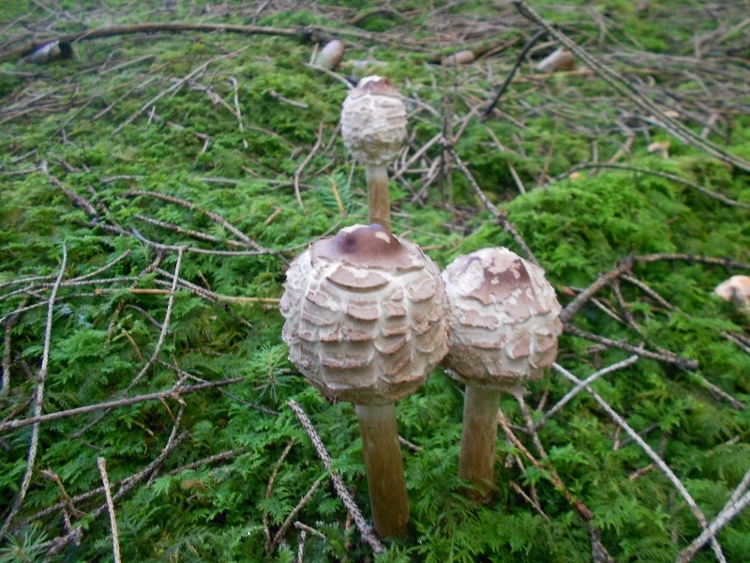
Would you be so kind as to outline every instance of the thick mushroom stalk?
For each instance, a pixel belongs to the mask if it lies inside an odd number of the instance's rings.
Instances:
[[[346,400],[355,404],[360,427],[375,529],[382,538],[406,536],[409,508],[393,403],[418,389],[447,352],[446,299],[438,267],[414,244],[394,236],[378,225],[364,226],[356,225],[341,230],[335,237],[315,242],[290,265],[280,308],[286,319],[282,335],[290,348],[289,358],[315,387],[328,397]]]
[[[387,163],[395,158],[400,151],[407,134],[406,125],[406,110],[398,92],[388,79],[377,76],[369,76],[362,79],[344,100],[341,118],[342,135],[347,148],[357,161],[365,164],[368,193],[369,223],[381,224],[389,233],[391,229]]]
[[[443,363],[451,376],[466,385],[464,417],[458,475],[476,485],[478,493],[472,495],[479,499],[487,497],[495,487],[494,472],[500,392],[522,393],[524,382],[541,378],[544,369],[554,362],[557,352],[557,339],[563,328],[559,318],[561,309],[552,286],[544,279],[544,269],[527,262],[508,249],[497,247],[480,250],[457,258],[442,272],[449,304],[450,350]]]

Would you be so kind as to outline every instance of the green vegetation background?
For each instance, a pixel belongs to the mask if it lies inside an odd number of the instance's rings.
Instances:
[[[97,277],[112,282],[60,288],[54,311],[43,412],[54,412],[118,398],[152,356],[167,312],[168,295],[131,292],[131,288],[169,288],[179,258],[176,250],[158,250],[133,234],[164,245],[236,251],[235,235],[200,210],[215,212],[273,254],[234,256],[184,252],[179,277],[221,296],[279,298],[288,261],[311,239],[365,219],[364,172],[347,155],[336,127],[346,87],[328,75],[306,66],[313,46],[295,38],[259,35],[158,33],[80,42],[74,60],[39,67],[17,59],[0,64],[0,315],[5,323],[10,386],[0,397],[0,420],[30,416],[44,343],[48,289],[67,254],[63,280],[90,273],[129,253]],[[184,372],[207,381],[242,378],[240,382],[172,399],[137,403],[105,414],[84,414],[42,423],[36,468],[25,500],[0,548],[0,561],[108,561],[113,557],[108,517],[85,515],[104,503],[101,493],[77,503],[71,525],[83,527],[82,539],[52,558],[38,545],[65,533],[60,508],[40,517],[39,512],[63,499],[61,487],[41,472],[53,470],[72,498],[101,485],[96,458],[104,456],[112,484],[139,471],[160,455],[179,417],[178,433],[188,432],[152,474],[115,502],[124,561],[293,561],[301,533],[292,525],[270,551],[267,542],[325,470],[286,402],[293,398],[307,411],[364,514],[369,512],[360,440],[351,404],[328,404],[287,362],[280,315],[272,304],[209,299],[182,287],[176,295],[159,357],[127,397],[170,389]],[[550,477],[550,467],[594,515],[602,543],[617,561],[672,561],[701,531],[682,497],[658,469],[644,470],[652,460],[625,436],[585,392],[578,395],[538,431],[550,465],[520,467],[511,461],[520,451],[501,438],[498,442],[499,491],[491,504],[475,506],[464,499],[456,476],[462,402],[460,387],[438,369],[421,391],[397,404],[400,433],[413,447],[403,447],[412,514],[410,536],[374,559],[326,478],[294,518],[326,536],[307,535],[306,561],[585,561],[591,558],[590,532]],[[603,163],[627,140],[615,124],[631,108],[591,73],[577,72],[533,80],[526,64],[499,106],[509,119],[470,120],[455,148],[489,198],[505,210],[544,268],[563,302],[630,254],[685,253],[749,261],[748,211],[711,200],[679,182],[626,171],[600,171],[535,187],[540,176],[553,177],[590,158],[594,142]],[[701,363],[696,373],[644,358],[592,385],[667,462],[711,520],[724,505],[750,465],[750,414],[713,395],[703,382],[708,380],[745,405],[750,401],[750,358],[721,333],[741,333],[744,320],[710,291],[730,273],[723,267],[683,261],[664,261],[636,266],[633,273],[675,306],[671,312],[630,284],[620,287],[641,335],[589,304],[574,320],[577,327],[613,339],[655,345]],[[257,25],[294,29],[307,24],[386,33],[405,32],[425,45],[424,50],[351,37],[346,59],[383,61],[352,72],[387,74],[403,94],[437,109],[437,117],[419,105],[410,105],[411,154],[444,128],[445,115],[454,131],[473,106],[491,99],[533,29],[511,7],[483,2],[432,3],[405,0],[397,5],[400,17],[387,12],[370,14],[353,27],[345,21],[378,6],[380,2],[273,2],[257,15]],[[690,56],[693,37],[716,28],[716,21],[691,19],[703,14],[701,2],[652,2],[651,13],[641,14],[633,1],[532,3],[596,55],[622,48],[657,55]],[[393,184],[394,230],[421,244],[442,267],[459,254],[495,244],[521,251],[480,203],[462,174],[448,169],[420,201],[411,197],[422,182],[418,173]],[[7,2],[0,9],[6,37],[29,40],[22,25],[50,21],[55,32],[147,21],[205,21],[249,24],[261,3],[229,3],[229,12],[217,16],[202,2],[57,1],[47,6]],[[671,173],[750,204],[748,178],[651,127],[649,139],[640,130],[628,163]],[[456,36],[500,14],[513,16],[494,41],[519,39],[512,47],[465,70],[429,65],[428,56],[441,48],[435,31]],[[24,476],[32,430],[29,426],[0,433],[0,518],[8,515]],[[630,354],[566,335],[561,341],[559,363],[581,378]],[[687,100],[706,100],[699,79],[684,78],[688,64],[667,69],[609,59],[652,89],[676,87]],[[715,141],[749,157],[748,96],[727,110]],[[571,385],[552,372],[529,388],[528,403],[535,419],[570,390]],[[743,561],[750,552],[750,517],[742,513],[718,535],[728,561]],[[50,176],[100,209],[98,222],[71,200]],[[502,410],[515,428],[525,426],[515,399],[503,399]],[[301,172],[301,208],[294,195],[294,177],[319,137],[323,142]],[[671,141],[669,160],[647,153],[648,140]],[[135,191],[163,193],[196,205],[193,209]],[[212,236],[212,241],[164,228],[165,222]],[[195,79],[154,99],[210,59]],[[610,35],[597,42],[600,29],[592,13],[606,16]],[[18,292],[21,279],[39,276],[36,292]],[[510,166],[514,166],[529,192],[518,196]],[[510,481],[538,499],[539,511],[510,486]],[[616,295],[607,287],[600,298],[616,310]],[[728,41],[748,45],[741,28]],[[274,94],[308,105],[306,109],[281,102]],[[119,235],[104,227],[116,222],[127,230]],[[518,437],[537,455],[528,436],[518,430]],[[13,310],[40,303],[11,320]],[[695,561],[714,560],[708,548]],[[234,97],[243,115],[240,130]]]

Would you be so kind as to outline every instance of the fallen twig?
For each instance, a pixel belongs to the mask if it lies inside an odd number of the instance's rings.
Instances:
[[[37,383],[34,401],[34,418],[39,419],[42,415],[46,377],[48,373],[53,316],[55,299],[67,265],[67,249],[64,243],[62,249],[62,259],[60,268],[48,302],[42,358],[41,365],[36,377]],[[31,482],[36,460],[40,429],[40,422],[38,419],[33,425],[32,433],[28,452],[26,469],[15,501],[0,530],[0,539],[4,536],[14,518],[20,509]],[[11,424],[16,421],[9,421],[4,424]]]
[[[119,536],[114,505],[111,492],[108,475],[107,474],[105,457],[97,457],[97,465],[101,475],[105,496],[107,506],[110,519],[113,548],[113,558],[116,563],[121,563]]]
[[[332,469],[331,459],[323,443],[303,409],[293,400],[289,400],[287,404],[300,422],[311,440],[332,481],[337,494],[354,520],[363,538],[371,547],[374,553],[379,554],[384,552],[384,547],[367,524],[363,516],[346,487],[340,475]]]
[[[686,502],[704,530],[708,528],[708,524],[705,515],[682,483],[664,461],[627,423],[606,401],[591,388],[587,386],[586,390],[615,423],[625,431],[643,450],[662,471],[668,479],[675,487]],[[576,385],[583,385],[582,381],[555,362],[552,369]],[[719,562],[727,563],[720,546],[714,537],[712,537],[712,546]]]
[[[729,153],[699,135],[674,118],[668,115],[656,104],[649,99],[637,92],[636,88],[620,75],[593,57],[583,48],[544,19],[524,0],[512,0],[512,2],[523,16],[541,26],[551,35],[571,51],[575,56],[579,58],[616,91],[630,100],[642,109],[658,117],[662,127],[673,135],[698,148],[702,149],[723,162],[746,171],[750,172],[750,162]]]

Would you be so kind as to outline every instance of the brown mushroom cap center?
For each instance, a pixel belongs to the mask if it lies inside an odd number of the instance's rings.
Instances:
[[[388,78],[376,76],[370,76],[362,79],[354,90],[352,90],[348,96],[354,99],[358,98],[367,94],[400,97],[398,91]]]
[[[401,244],[397,238],[388,232],[379,223],[368,226],[360,226],[351,230],[343,229],[334,237],[311,245],[311,259],[314,264],[317,259],[327,260],[333,262],[342,262],[352,265],[369,268],[399,269],[416,265],[412,250]]]

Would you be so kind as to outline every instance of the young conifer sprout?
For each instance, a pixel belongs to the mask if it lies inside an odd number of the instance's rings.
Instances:
[[[438,267],[414,244],[389,233],[379,225],[356,225],[341,230],[335,237],[316,241],[293,261],[289,269],[280,308],[286,320],[282,335],[290,348],[289,358],[315,387],[327,397],[353,402],[359,422],[375,531],[382,537],[402,537],[406,535],[409,509],[395,415],[394,402],[417,390],[447,352],[446,299]]]
[[[483,249],[457,258],[442,272],[449,304],[449,353],[442,362],[452,377],[466,385],[463,426],[458,476],[473,483],[477,489],[468,494],[478,500],[486,499],[495,487],[494,475],[495,455],[500,394],[506,391],[517,396],[522,393],[524,382],[541,378],[544,369],[554,362],[557,352],[557,339],[563,328],[559,318],[561,309],[552,286],[545,279],[543,269],[527,262],[505,247]]]
[[[341,117],[341,130],[346,147],[357,161],[365,164],[368,193],[369,223],[381,225],[390,233],[390,203],[387,168],[387,164],[397,156],[406,137],[406,109],[397,90],[388,79],[377,76],[369,76],[360,80],[356,88],[352,90],[344,101]]]

